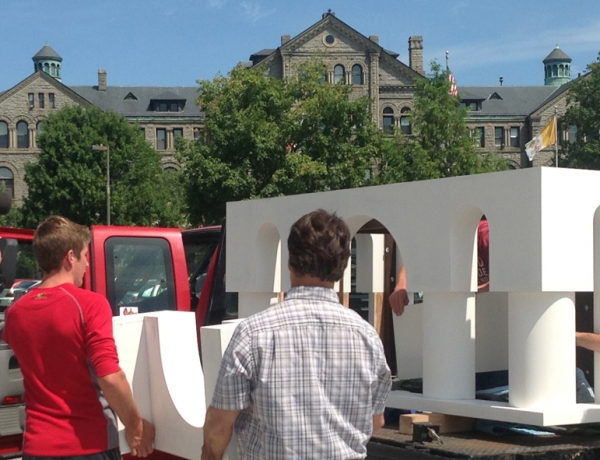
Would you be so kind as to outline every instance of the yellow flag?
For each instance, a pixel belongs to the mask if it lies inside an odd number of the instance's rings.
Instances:
[[[525,145],[525,149],[529,159],[531,161],[536,154],[541,150],[551,145],[556,144],[557,139],[556,134],[556,124],[555,117],[551,117],[547,125],[543,128],[541,132]]]

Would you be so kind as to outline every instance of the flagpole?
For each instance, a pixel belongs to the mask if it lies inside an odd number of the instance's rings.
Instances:
[[[558,160],[559,162],[558,149],[558,139],[557,118],[557,106],[555,106],[554,109],[554,121],[555,127],[554,125],[555,135],[555,167],[559,168]]]
[[[446,70],[449,71],[449,53],[448,49],[445,53],[446,57]]]

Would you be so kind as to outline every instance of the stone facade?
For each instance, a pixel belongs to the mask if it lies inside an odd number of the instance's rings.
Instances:
[[[97,87],[66,86],[56,77],[39,70],[15,86],[0,94],[0,185],[12,191],[15,202],[20,204],[27,195],[27,188],[24,180],[26,163],[37,161],[39,149],[36,143],[37,132],[42,129],[44,120],[52,113],[68,104],[95,105],[104,110],[111,110],[121,114],[144,131],[145,138],[162,156],[162,164],[164,168],[180,169],[180,165],[175,158],[175,137],[179,135],[188,140],[196,139],[203,126],[200,110],[196,104],[197,87],[112,87],[107,84],[107,71],[99,68]],[[51,54],[55,52],[47,45],[42,49]],[[23,135],[25,125],[27,136]],[[60,59],[57,54],[54,60]]]

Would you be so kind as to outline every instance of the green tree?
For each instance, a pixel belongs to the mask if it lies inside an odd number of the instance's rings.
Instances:
[[[379,166],[379,173],[375,179],[375,183],[388,183],[419,180],[465,175],[505,169],[507,165],[493,154],[481,155],[476,149],[465,121],[467,110],[460,107],[460,98],[450,94],[450,84],[447,73],[435,60],[431,65],[431,72],[427,77],[416,82],[418,89],[415,95],[413,108],[410,118],[414,135],[408,136],[397,133],[390,144],[383,149]]]
[[[565,155],[564,161],[560,161],[560,165],[573,168],[600,169],[600,52],[597,60],[587,66],[588,73],[581,78],[571,82],[567,97],[568,109],[560,124],[567,129],[573,126],[577,129],[576,139],[563,144]]]
[[[105,112],[95,107],[67,106],[51,115],[44,123],[43,131],[36,139],[41,150],[38,162],[26,165],[25,181],[28,186],[28,195],[22,209],[25,223],[32,226],[50,214],[59,214],[86,225],[106,222],[106,151],[92,151],[91,146],[101,144],[110,148],[111,223],[118,225],[177,225],[181,212],[174,212],[166,202],[169,198],[166,174],[161,168],[160,156],[144,139],[139,129],[131,124],[122,116],[112,112]]]
[[[179,158],[185,165],[184,173],[192,223],[207,224],[220,222],[225,215],[225,204],[229,201],[356,187],[368,184],[366,173],[384,142],[384,138],[373,123],[368,100],[351,100],[349,86],[324,84],[324,66],[316,62],[310,62],[300,67],[296,77],[282,80],[269,77],[264,70],[233,69],[227,77],[220,76],[211,81],[199,81],[201,94],[197,101],[205,114],[205,127],[204,138],[197,142],[185,142],[180,145]]]

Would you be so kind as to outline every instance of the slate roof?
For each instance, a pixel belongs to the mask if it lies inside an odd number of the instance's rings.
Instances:
[[[106,91],[99,91],[96,86],[69,86],[69,88],[102,110],[110,110],[121,114],[126,117],[149,117],[158,118],[162,117],[175,118],[201,118],[202,112],[195,102],[199,95],[199,88],[194,86],[188,87],[165,87],[121,86],[107,86]],[[156,99],[179,100],[185,100],[184,110],[177,112],[158,112],[151,110],[151,101]],[[138,99],[125,99],[130,93]]]
[[[555,60],[562,60],[570,62],[573,60],[557,46],[543,61],[545,63],[546,61]]]
[[[501,86],[479,87],[464,87],[459,87],[459,95],[463,101],[467,100],[472,101],[474,100],[481,101],[481,110],[477,111],[471,111],[468,117],[505,116],[528,116],[550,98],[556,97],[555,93],[563,87],[549,86]]]
[[[33,58],[33,59],[42,58],[47,58],[56,59],[54,60],[62,61],[62,57],[59,56],[57,52],[52,49],[47,43]]]

